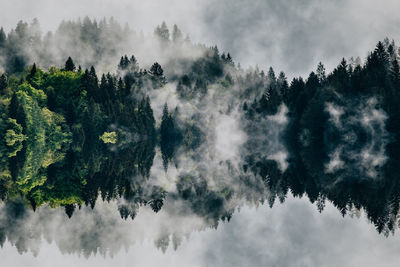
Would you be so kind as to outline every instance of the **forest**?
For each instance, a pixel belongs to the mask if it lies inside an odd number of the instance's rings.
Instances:
[[[298,197],[307,197],[322,213],[326,201],[330,201],[344,216],[362,210],[380,233],[387,235],[399,227],[400,183],[399,174],[400,94],[400,49],[387,38],[376,45],[363,60],[359,58],[342,59],[331,72],[327,72],[322,62],[306,77],[296,77],[289,81],[284,72],[275,72],[272,67],[264,71],[256,67],[242,68],[229,53],[219,51],[217,47],[192,43],[175,24],[171,32],[165,23],[158,26],[151,37],[141,35],[111,19],[98,21],[86,19],[62,22],[54,33],[41,34],[38,20],[31,23],[19,22],[16,28],[7,33],[0,28],[0,198],[4,205],[22,203],[24,208],[35,210],[45,205],[53,208],[62,207],[68,217],[83,206],[95,207],[97,201],[121,200],[118,206],[121,217],[134,219],[140,207],[148,205],[157,214],[167,201],[184,201],[193,212],[215,227],[222,220],[230,220],[235,208],[246,203],[254,205],[267,202],[272,208],[276,200],[284,202],[288,194]],[[228,159],[219,160],[211,157],[212,166],[206,156],[214,142],[210,120],[221,114],[235,118],[247,138],[241,146],[238,165]],[[285,109],[288,123],[278,138],[287,151],[287,167],[283,167],[268,154],[271,141],[266,133],[273,128],[267,119]],[[173,190],[151,181],[151,170],[157,153],[161,155],[163,172],[167,173],[170,168],[180,169]],[[0,221],[0,242],[4,243],[7,226],[12,220]],[[173,94],[175,102],[157,102],[157,95]],[[160,60],[139,62],[138,58],[149,57],[147,49]],[[188,168],[186,162],[197,162]]]

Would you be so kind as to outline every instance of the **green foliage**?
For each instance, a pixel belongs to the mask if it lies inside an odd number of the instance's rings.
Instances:
[[[44,107],[46,105],[47,97],[45,93],[42,90],[36,89],[28,83],[26,81],[17,88],[17,92],[25,92],[28,96],[32,98],[32,100],[36,102],[40,107]]]
[[[71,63],[66,64],[66,69],[62,70],[52,67],[46,72],[34,65],[25,71],[20,81],[12,76],[8,80],[8,85],[13,93],[1,94],[0,105],[1,112],[0,125],[0,175],[0,191],[6,187],[8,197],[22,195],[34,209],[44,204],[54,207],[65,206],[71,216],[71,207],[85,203],[93,207],[100,189],[104,198],[115,196],[117,188],[121,188],[126,196],[130,196],[132,186],[125,184],[127,176],[139,176],[148,177],[155,153],[155,121],[148,97],[130,98],[130,87],[140,88],[144,86],[143,81],[150,83],[154,81],[157,86],[165,82],[161,66],[154,68],[154,73],[141,72],[133,55],[125,67],[123,60],[120,68],[128,75],[117,82],[117,78],[112,74],[103,75],[100,85],[95,71],[93,67],[89,70],[74,72]],[[153,209],[158,211],[162,205],[162,201],[158,199],[152,202]],[[111,155],[109,148],[123,150],[122,156]],[[106,183],[108,179],[115,180],[110,184]],[[106,142],[111,146],[105,146],[101,144]],[[118,123],[117,128],[112,123]]]
[[[9,150],[8,155],[8,157],[12,157],[16,155],[16,153],[22,149],[22,144],[26,137],[22,132],[22,126],[15,121],[17,120],[9,118],[8,121],[8,126],[6,132],[5,138],[6,146],[7,144]]]
[[[231,85],[231,84],[228,80],[222,79],[219,81],[221,85],[225,88],[229,88]]]
[[[106,144],[108,143],[113,144],[117,143],[118,140],[117,133],[113,131],[114,132],[105,132],[98,138],[101,140]]]
[[[16,179],[17,186],[22,192],[27,193],[34,187],[42,185],[46,181],[45,168],[57,161],[63,158],[63,152],[60,151],[64,145],[71,142],[71,135],[68,131],[68,128],[64,125],[65,119],[60,115],[52,112],[46,108],[40,108],[38,101],[45,99],[43,91],[37,90],[29,85],[20,86],[16,95],[18,103],[23,113],[25,120],[23,123],[25,126],[26,144],[25,159]]]

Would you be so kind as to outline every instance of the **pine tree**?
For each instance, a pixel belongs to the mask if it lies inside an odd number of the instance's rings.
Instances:
[[[5,91],[6,90],[8,85],[7,84],[7,78],[5,74],[2,74],[0,77],[0,96],[4,95]]]
[[[221,58],[224,62],[226,61],[226,57],[225,53],[222,53]]]
[[[128,62],[129,62],[129,71],[133,73],[134,73],[138,72],[139,68],[139,64],[138,64],[137,60],[133,54]]]
[[[32,79],[36,73],[37,70],[36,65],[35,63],[34,63],[31,69],[29,78]]]
[[[268,77],[269,81],[271,84],[271,85],[275,86],[276,80],[275,72],[274,71],[272,67],[270,67],[268,73]]]
[[[375,49],[374,54],[375,52],[381,64],[383,64],[384,67],[387,67],[389,62],[389,56],[387,52],[383,43],[379,41]]]
[[[172,38],[173,42],[177,43],[181,43],[183,40],[183,36],[181,31],[177,26],[175,23],[173,27]]]
[[[160,64],[156,62],[155,62],[150,69],[150,73],[152,76],[153,83],[153,87],[159,87],[165,84],[166,82],[166,80],[164,76],[163,75],[164,72]]]
[[[0,29],[0,49],[4,48],[6,45],[6,35],[2,26]]]
[[[75,67],[76,68],[74,63],[71,57],[68,57],[67,61],[66,61],[64,70],[67,71],[75,71]]]
[[[325,83],[326,79],[325,68],[323,64],[321,63],[323,62],[319,62],[319,64],[318,64],[316,72],[319,82],[321,85]]]
[[[400,85],[400,69],[399,64],[397,59],[394,59],[392,62],[392,66],[390,72],[391,79],[394,86],[395,87],[396,87]]]
[[[106,76],[107,80],[107,88],[108,96],[110,100],[114,100],[116,95],[116,82],[115,77],[114,77],[109,73],[108,72]]]
[[[162,40],[163,41],[169,41],[170,35],[169,30],[165,22],[162,22],[161,26],[157,26],[157,27],[154,32],[156,36]]]
[[[75,210],[75,205],[73,204],[67,204],[65,207],[65,213],[67,214],[68,218],[71,218]]]
[[[289,93],[289,87],[286,76],[285,76],[284,72],[280,72],[277,82],[279,95],[280,95],[282,99],[285,103],[287,102],[287,98]]]
[[[120,58],[120,62],[118,66],[118,69],[121,70],[126,70],[129,64],[129,61],[127,56],[125,56],[127,55],[123,56]]]
[[[118,90],[117,90],[119,98],[120,98],[120,102],[126,95],[125,94],[125,90],[123,81],[121,77],[119,77],[117,87]]]
[[[87,92],[87,94],[89,98],[93,98],[95,101],[99,101],[98,88],[98,79],[96,73],[95,68],[92,66],[89,72],[86,68],[84,75],[82,77],[82,83],[84,88]]]
[[[101,90],[99,90],[101,95],[99,97],[100,102],[105,102],[108,98],[108,83],[105,74],[102,74],[99,89]]]
[[[93,83],[94,84],[98,85],[98,80],[95,68],[92,66],[91,65],[90,72],[90,76]]]
[[[155,62],[150,69],[151,74],[155,75],[153,76],[157,76],[159,77],[163,75],[163,70],[160,64],[156,62]]]
[[[226,62],[230,65],[234,66],[234,63],[232,58],[230,54],[231,53],[228,53],[226,58]]]
[[[167,103],[165,103],[163,109],[162,121],[166,120],[168,117],[169,116],[168,107]]]
[[[318,76],[313,72],[311,72],[306,82],[306,93],[308,97],[308,100],[310,100],[314,95],[320,86],[319,79],[318,81]]]
[[[329,80],[332,85],[338,90],[341,92],[345,92],[349,89],[350,81],[350,74],[349,76],[347,61],[343,58],[341,62],[337,68],[336,67],[330,76],[329,75]],[[318,78],[315,74],[318,84],[319,82]]]

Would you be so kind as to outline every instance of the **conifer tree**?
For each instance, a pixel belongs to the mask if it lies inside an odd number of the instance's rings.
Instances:
[[[29,78],[32,79],[36,73],[37,70],[36,65],[35,63],[34,63],[31,69]]]
[[[159,40],[165,41],[169,41],[170,35],[169,30],[165,22],[162,22],[162,24],[156,28],[154,32],[157,37],[161,39]]]
[[[4,48],[6,45],[6,35],[2,26],[0,29],[0,49]]]
[[[0,96],[4,95],[5,91],[7,88],[7,78],[5,74],[2,74],[0,77]]]
[[[321,63],[323,62],[319,62],[318,66],[317,67],[316,73],[319,81],[321,85],[322,84],[324,83],[326,79],[325,68],[323,64]]]
[[[75,67],[76,68],[74,63],[71,57],[68,57],[67,61],[66,61],[64,70],[67,71],[75,71]]]
[[[183,36],[181,31],[175,23],[173,27],[172,38],[173,42],[178,43],[182,42],[183,40]]]

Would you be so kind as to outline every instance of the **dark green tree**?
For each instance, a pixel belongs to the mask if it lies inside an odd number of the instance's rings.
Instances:
[[[0,52],[1,50],[1,49],[5,48],[7,39],[3,27],[1,27],[0,30]]]
[[[323,85],[325,83],[326,79],[325,67],[324,66],[322,63],[323,62],[319,62],[318,66],[317,67],[316,74],[318,78],[320,84]]]
[[[74,63],[71,57],[68,57],[67,61],[65,63],[65,68],[63,68],[67,71],[75,71],[76,68]]]
[[[7,78],[5,74],[2,74],[0,77],[0,96],[4,95],[5,91],[6,90],[8,85],[7,82]]]
[[[163,76],[163,72],[164,72],[160,64],[156,62],[151,66],[150,70],[151,71],[149,72],[155,76],[159,77]]]
[[[35,63],[34,63],[31,69],[30,73],[29,78],[32,79],[36,73],[37,70],[36,65]]]

